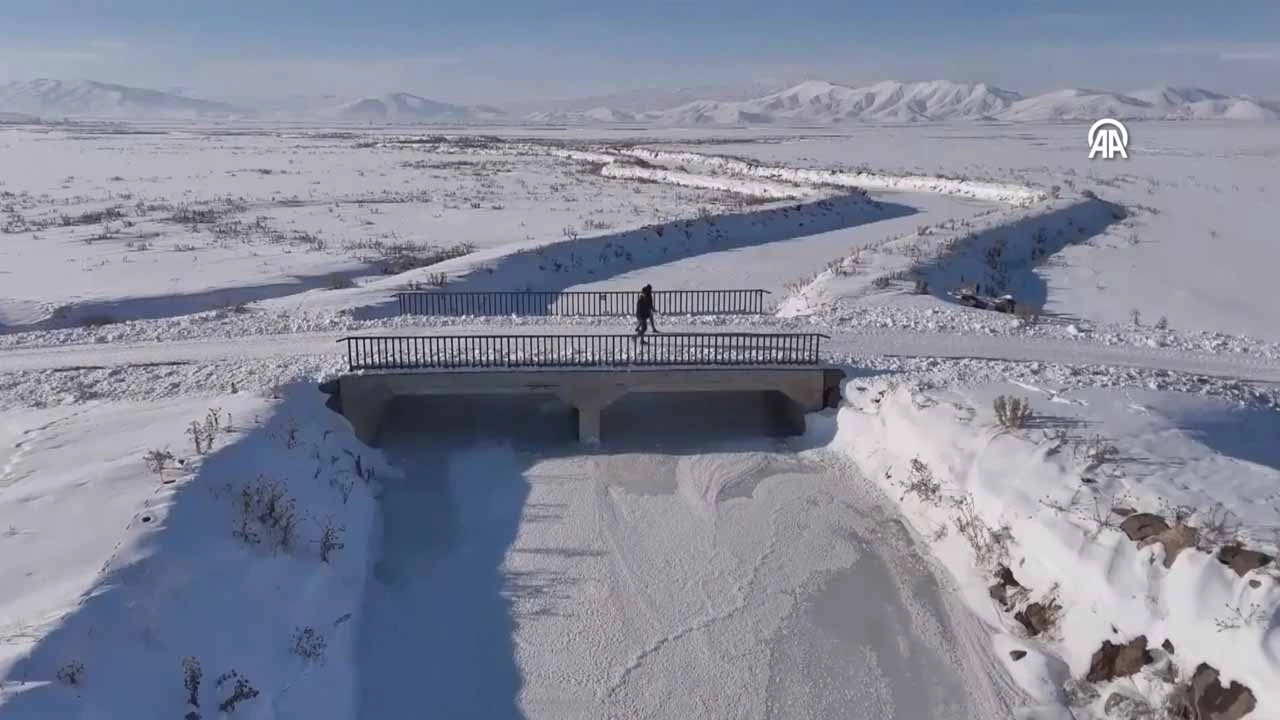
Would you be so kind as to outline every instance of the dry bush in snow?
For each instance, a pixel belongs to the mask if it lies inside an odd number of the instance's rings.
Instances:
[[[167,448],[163,450],[159,449],[153,449],[144,455],[144,462],[148,470],[159,477],[163,481],[164,477],[163,474],[165,469],[176,460],[174,456]]]
[[[969,544],[974,553],[976,564],[981,567],[992,568],[1009,563],[1009,542],[1013,539],[1008,525],[993,529],[981,516],[976,509],[971,496],[966,494],[952,501],[952,506],[958,513],[952,520],[957,531]]]
[[[267,480],[260,475],[256,483],[244,486],[236,497],[237,525],[233,535],[248,544],[255,545],[265,542],[273,549],[291,550],[295,543],[298,520],[295,500],[289,496],[280,483]]]
[[[184,688],[187,694],[188,711],[184,716],[184,720],[200,720],[201,716],[199,712],[199,693],[203,675],[201,665],[195,657],[188,656],[183,659],[182,664]]]
[[[321,537],[319,541],[320,547],[320,555],[323,562],[328,563],[333,553],[345,547],[345,543],[342,540],[342,534],[346,531],[344,527],[335,525],[332,517],[328,517],[322,527]]]
[[[212,450],[213,438],[206,425],[198,421],[192,420],[186,432],[191,439],[197,455],[203,455]]]
[[[59,682],[72,687],[78,686],[82,682],[85,669],[84,664],[78,660],[69,662],[59,668],[56,673],[56,677]]]
[[[1270,618],[1270,613],[1257,603],[1251,603],[1247,608],[1239,605],[1225,604],[1226,612],[1223,616],[1214,619],[1218,632],[1232,630],[1264,624]]]
[[[312,627],[304,627],[295,629],[291,651],[296,655],[308,661],[315,661],[322,658],[327,647],[327,639]]]
[[[941,482],[936,480],[931,469],[927,464],[917,458],[910,460],[907,479],[896,483],[903,488],[902,499],[909,495],[914,495],[921,501],[934,506],[939,506],[942,500],[941,489]]]
[[[255,698],[259,695],[259,691],[251,685],[249,681],[235,670],[231,670],[219,677],[215,683],[217,688],[221,690],[229,690],[230,694],[219,704],[219,711],[225,713],[233,713],[239,703]]]
[[[1240,519],[1232,512],[1220,503],[1215,503],[1208,511],[1197,518],[1196,525],[1198,532],[1198,538],[1197,547],[1206,552],[1210,552],[1222,546],[1240,543],[1240,533],[1242,526]]]
[[[1025,428],[1032,416],[1032,412],[1029,403],[1026,399],[1011,396],[1001,395],[994,399],[993,407],[998,425],[1007,430],[1021,429]]]
[[[1078,456],[1086,462],[1085,472],[1092,471],[1117,460],[1119,456],[1119,451],[1117,447],[1100,436],[1096,435],[1086,441],[1076,449]]]

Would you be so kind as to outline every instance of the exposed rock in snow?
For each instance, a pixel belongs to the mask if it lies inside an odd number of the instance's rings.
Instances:
[[[1168,529],[1167,523],[1160,516],[1149,513],[1138,513],[1128,516],[1121,524],[1121,530],[1132,540],[1141,542]]]
[[[1243,577],[1251,571],[1270,564],[1273,560],[1271,556],[1260,552],[1246,549],[1238,545],[1229,545],[1222,548],[1217,556],[1219,561],[1233,570],[1239,575]]]
[[[1250,689],[1234,681],[1224,688],[1219,680],[1219,673],[1217,669],[1202,662],[1197,668],[1191,680],[1188,690],[1188,697],[1183,698],[1184,717],[1193,717],[1199,720],[1239,720],[1252,712],[1256,705],[1255,696]]]
[[[1126,644],[1117,644],[1104,640],[1099,650],[1094,653],[1086,679],[1092,682],[1100,682],[1120,677],[1126,677],[1134,674],[1153,661],[1153,657],[1147,649],[1147,637],[1140,635]]]

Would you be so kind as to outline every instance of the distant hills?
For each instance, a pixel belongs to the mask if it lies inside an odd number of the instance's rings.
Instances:
[[[316,103],[297,102],[293,107],[249,108],[167,92],[92,81],[39,80],[0,85],[0,117],[17,118],[32,116],[48,119],[285,119],[381,124],[474,124],[515,123],[563,125],[646,124],[661,126],[771,125],[830,125],[844,123],[904,123],[982,121],[1029,122],[1085,122],[1108,116],[1124,120],[1280,120],[1280,103],[1243,96],[1231,96],[1198,88],[1166,86],[1123,93],[1071,88],[1029,97],[983,83],[886,81],[856,88],[814,79],[777,92],[739,100],[695,99],[654,110],[619,109],[603,104],[580,109],[545,110],[514,117],[491,105],[458,105],[401,92],[342,101],[331,97]]]
[[[160,91],[92,81],[67,81],[40,79],[28,82],[17,82],[0,85],[0,112],[21,113],[48,119],[58,119],[72,117],[86,117],[116,119],[227,118],[245,114],[230,104],[192,98]]]
[[[436,101],[408,93],[394,93],[383,96],[364,98],[334,109],[331,114],[337,118],[350,121],[394,123],[455,123],[497,121],[505,119],[507,115],[500,109],[485,105],[463,106]]]
[[[661,111],[632,114],[625,122],[641,121],[673,126],[777,124],[826,125],[847,122],[899,123],[965,121],[1051,122],[1092,121],[1106,116],[1124,120],[1272,120],[1280,118],[1280,104],[1243,97],[1234,97],[1196,88],[1166,87],[1123,93],[1077,89],[1066,89],[1031,97],[982,83],[959,83],[947,81],[905,82],[886,81],[863,87],[849,87],[822,81],[808,81],[785,90],[744,101],[699,100]],[[595,108],[587,119],[608,118],[609,108]]]

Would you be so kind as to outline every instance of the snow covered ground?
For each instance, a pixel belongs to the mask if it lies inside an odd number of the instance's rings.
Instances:
[[[1280,263],[1275,236],[1279,127],[1273,125],[1133,123],[1129,160],[1089,161],[1084,127],[1076,125],[949,127],[871,127],[842,131],[839,136],[798,137],[762,142],[658,146],[672,150],[733,155],[790,167],[920,173],[999,180],[1048,189],[1058,186],[1063,196],[1089,190],[1105,201],[1124,207],[1126,217],[1080,243],[1071,243],[1035,268],[1048,290],[1044,310],[1048,313],[1102,323],[1129,324],[1134,309],[1146,326],[1165,316],[1171,327],[1280,340],[1280,328],[1269,293],[1270,269]],[[971,228],[943,228],[932,222],[926,237],[942,241]]]
[[[1123,717],[1122,703],[1161,704],[1184,689],[1204,701],[1207,667],[1248,689],[1260,718],[1278,715],[1275,561],[1249,571],[1242,562],[1276,554],[1280,337],[1269,289],[1276,127],[1135,125],[1129,163],[1087,163],[1081,128],[1025,126],[841,128],[838,135],[781,131],[505,131],[505,138],[431,138],[261,128],[237,133],[177,127],[17,130],[0,133],[0,156],[33,172],[0,176],[0,297],[0,549],[0,717],[177,716],[186,710],[183,657],[201,663],[203,716],[234,693],[234,669],[259,692],[232,716],[351,718],[417,713],[426,695],[451,716]],[[798,441],[759,440],[751,405],[625,403],[611,411],[621,439],[593,454],[564,443],[569,419],[554,406],[402,408],[405,432],[383,438],[386,454],[358,445],[342,419],[323,409],[313,383],[345,369],[335,341],[348,333],[619,332],[618,319],[391,318],[390,294],[401,289],[630,288],[647,282],[663,289],[754,286],[772,290],[780,315],[762,318],[661,317],[664,330],[802,330],[828,333],[827,358],[850,369],[846,408],[810,418],[810,434]],[[968,281],[1001,286],[1037,307],[1019,318],[957,306],[944,291]],[[1097,680],[1094,652],[1146,636],[1138,672]],[[1141,546],[1120,525],[1138,516],[1198,537],[1168,565],[1167,536]],[[990,421],[994,396],[1031,398],[1029,427],[999,432]],[[295,499],[297,545],[282,547],[277,510],[262,505],[275,487]],[[343,527],[342,548],[321,560],[321,535],[329,520]],[[988,589],[1001,562],[1017,580],[998,602]],[[150,471],[143,455],[168,447],[175,455],[164,474]],[[216,407],[211,451],[192,442]],[[913,458],[928,467],[939,493],[920,482]]]
[[[532,426],[524,419],[538,401],[400,407],[395,431],[382,442],[405,477],[384,485],[384,551],[376,567],[362,632],[363,717],[385,717],[415,704],[450,717],[795,717],[960,718],[1004,716],[1021,694],[1000,676],[981,630],[952,602],[947,579],[939,574],[870,485],[838,457],[777,442],[723,439],[745,431],[759,411],[748,404],[691,419],[701,402],[637,402],[611,410],[606,420],[623,440],[589,456],[566,439],[573,420],[561,411]],[[662,414],[675,414],[657,428],[652,423]]]
[[[530,154],[504,156],[432,153],[417,145],[376,146],[361,137],[342,133],[66,130],[12,129],[0,132],[0,166],[25,170],[0,176],[0,256],[4,282],[0,290],[0,328],[6,332],[177,316],[316,289],[350,286],[355,278],[404,269],[484,248],[594,234],[740,205],[741,197],[717,187],[688,188],[676,183],[626,182],[601,177],[573,158]]]

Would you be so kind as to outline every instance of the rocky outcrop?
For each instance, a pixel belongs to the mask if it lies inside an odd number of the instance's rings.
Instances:
[[[1172,717],[1182,720],[1241,720],[1256,708],[1256,699],[1250,689],[1234,681],[1224,688],[1220,683],[1218,670],[1202,662],[1197,668],[1188,685],[1182,688],[1171,698],[1169,703]]]
[[[1242,577],[1251,571],[1265,566],[1271,563],[1275,558],[1263,553],[1246,549],[1238,545],[1227,545],[1220,550],[1217,556],[1219,562],[1229,567]]]
[[[1165,553],[1163,563],[1166,568],[1170,568],[1177,557],[1183,550],[1195,546],[1198,539],[1198,532],[1195,528],[1178,522],[1173,526],[1148,537],[1139,542],[1139,547],[1145,547],[1152,544],[1159,543],[1164,547]]]
[[[1114,644],[1105,640],[1099,650],[1094,653],[1086,679],[1092,682],[1100,682],[1120,677],[1126,677],[1134,674],[1153,661],[1153,657],[1147,649],[1147,639],[1145,635],[1140,635],[1129,642],[1121,645]]]
[[[1120,524],[1120,528],[1131,541],[1140,542],[1169,529],[1168,525],[1162,517],[1149,513],[1135,513],[1125,518]]]
[[[1014,596],[1026,589],[1017,581],[1009,567],[1002,565],[997,568],[995,576],[997,582],[988,587],[989,596],[998,603],[1006,611],[1011,610],[1016,601]]]
[[[1038,602],[1031,603],[1015,614],[1014,619],[1024,626],[1030,636],[1036,636],[1046,632],[1054,627],[1060,607],[1051,601],[1046,604]]]

